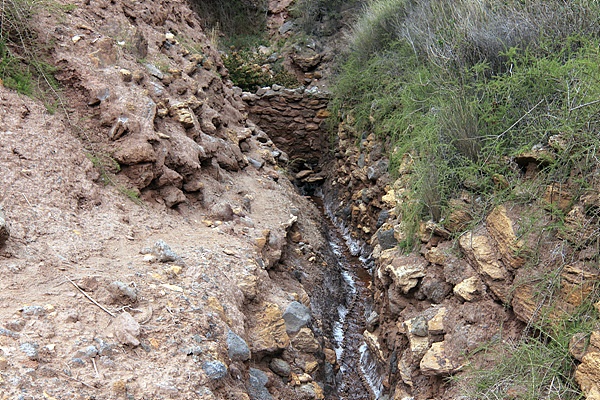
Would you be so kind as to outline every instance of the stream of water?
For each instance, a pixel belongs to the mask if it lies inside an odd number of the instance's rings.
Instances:
[[[339,265],[342,277],[340,290],[344,292],[344,302],[337,305],[337,319],[333,323],[333,341],[339,366],[339,370],[335,377],[336,385],[336,393],[329,397],[330,400],[366,400],[377,399],[381,398],[383,375],[379,372],[380,368],[365,342],[363,335],[366,317],[371,311],[371,294],[368,287],[371,280],[369,261],[364,255],[365,249],[357,242],[352,239],[347,230],[340,221],[336,221],[331,212],[321,199],[315,200],[327,217],[325,223],[326,236],[333,254]]]

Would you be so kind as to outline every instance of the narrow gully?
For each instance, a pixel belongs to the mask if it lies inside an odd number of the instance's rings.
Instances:
[[[333,342],[339,366],[334,381],[335,391],[329,395],[328,400],[366,400],[381,398],[383,377],[378,364],[365,342],[363,335],[366,317],[371,311],[371,294],[369,288],[371,277],[368,258],[362,255],[365,251],[360,244],[352,240],[344,226],[333,218],[322,198],[313,196],[313,200],[325,217],[323,221],[323,228],[331,251],[338,265],[341,276],[339,290],[343,292],[343,302],[339,304],[328,304],[329,307],[335,307],[337,312],[337,319],[332,322]]]

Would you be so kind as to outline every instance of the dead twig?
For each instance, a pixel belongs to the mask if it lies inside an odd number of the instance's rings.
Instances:
[[[77,289],[89,300],[94,304],[100,308],[112,317],[116,319],[116,315],[101,305],[86,293],[73,281],[70,278],[66,276],[64,277]]]

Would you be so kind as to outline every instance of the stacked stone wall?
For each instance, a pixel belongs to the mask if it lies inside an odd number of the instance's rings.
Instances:
[[[317,165],[329,148],[329,135],[327,131],[325,121],[330,115],[327,107],[331,96],[328,92],[305,88],[289,89],[275,85],[259,89],[256,94],[244,93],[241,98],[247,103],[250,118],[265,131],[278,147],[288,153],[291,163],[291,168],[297,170],[303,168],[302,164]]]

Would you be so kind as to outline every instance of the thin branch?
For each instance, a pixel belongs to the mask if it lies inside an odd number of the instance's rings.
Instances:
[[[108,314],[114,318],[116,318],[116,315],[101,305],[86,293],[74,282],[68,277],[66,276],[64,277],[77,289],[89,300]]]
[[[593,105],[599,103],[600,103],[600,99],[598,100],[592,101],[569,109],[569,113],[578,109],[588,106]]]

